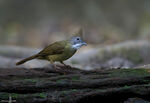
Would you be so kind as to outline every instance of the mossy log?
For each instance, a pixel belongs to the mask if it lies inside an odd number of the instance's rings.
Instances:
[[[100,103],[98,102],[107,103],[120,103],[131,97],[137,97],[142,98],[148,100],[150,100],[150,70],[148,69],[120,69],[103,71],[98,70],[88,71],[80,70],[76,68],[64,67],[60,67],[59,69],[47,68],[32,68],[34,69],[17,68],[3,69],[2,67],[0,70],[0,100],[8,100],[8,99],[10,95],[13,100],[16,100],[16,103],[93,103]]]

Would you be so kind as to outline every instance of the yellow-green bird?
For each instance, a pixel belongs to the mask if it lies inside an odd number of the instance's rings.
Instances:
[[[63,62],[64,61],[68,59],[73,56],[78,49],[84,45],[88,45],[82,40],[82,32],[81,30],[76,34],[77,35],[70,38],[71,39],[55,42],[53,43],[48,46],[41,51],[39,53],[27,58],[20,61],[15,64],[18,65],[19,65],[24,63],[30,60],[35,59],[41,59],[50,61],[51,65],[52,64],[55,62],[59,62],[65,65]]]

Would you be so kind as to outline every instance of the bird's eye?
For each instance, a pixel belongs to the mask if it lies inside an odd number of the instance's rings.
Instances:
[[[79,38],[76,39],[79,40]]]

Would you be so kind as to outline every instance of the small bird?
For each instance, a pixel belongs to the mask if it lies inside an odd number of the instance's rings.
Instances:
[[[63,61],[67,60],[68,59],[73,56],[78,49],[84,45],[87,45],[87,43],[82,40],[82,35],[83,33],[81,28],[78,33],[77,32],[74,36],[73,35],[70,39],[56,42],[53,43],[48,46],[41,51],[39,53],[27,58],[20,61],[16,63],[16,65],[20,65],[30,60],[35,59],[39,59],[51,61],[49,62],[52,64],[55,62],[59,62],[64,65],[65,65]]]

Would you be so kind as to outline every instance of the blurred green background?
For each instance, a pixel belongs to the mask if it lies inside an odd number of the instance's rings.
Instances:
[[[150,39],[150,0],[0,0],[0,44],[17,45],[22,46],[37,47],[41,47],[57,40],[65,39],[78,29],[79,27],[83,27],[85,32],[84,39],[90,44],[98,44],[105,43],[110,44],[124,41],[128,40],[139,39]]]

